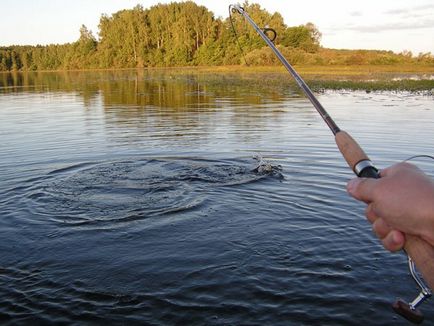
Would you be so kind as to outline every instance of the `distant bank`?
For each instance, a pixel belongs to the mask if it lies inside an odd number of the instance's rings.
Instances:
[[[54,44],[43,46],[14,46],[0,47],[0,71],[23,71],[136,68],[165,67],[246,65],[253,66],[280,66],[279,62],[253,29],[247,27],[243,21],[234,17],[233,21],[229,18],[215,18],[214,14],[206,8],[190,1],[179,3],[159,4],[146,9],[139,5],[131,9],[118,11],[110,16],[102,15],[99,24],[98,39],[84,24],[80,29],[80,37],[76,42],[64,44]],[[292,65],[325,66],[419,66],[430,70],[434,65],[434,56],[430,53],[414,54],[408,51],[400,53],[378,50],[343,50],[323,48],[320,43],[322,34],[313,23],[308,22],[304,25],[287,27],[279,13],[269,13],[258,5],[245,3],[245,9],[255,20],[258,26],[271,26],[277,33],[275,44]]]

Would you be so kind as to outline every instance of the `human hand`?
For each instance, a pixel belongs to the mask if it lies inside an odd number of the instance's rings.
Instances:
[[[405,163],[399,163],[380,171],[381,179],[354,178],[347,183],[347,190],[351,196],[368,204],[365,212],[368,219],[373,225],[373,230],[386,249],[390,251],[396,251],[402,249],[405,243],[405,234],[411,234],[420,237],[434,246],[434,181],[413,164]]]

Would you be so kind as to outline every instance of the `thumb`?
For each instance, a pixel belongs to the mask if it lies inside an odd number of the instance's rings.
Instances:
[[[373,199],[373,190],[378,180],[374,179],[362,178],[354,178],[348,182],[347,187],[347,191],[350,195],[356,199],[363,201],[366,203],[370,203]]]

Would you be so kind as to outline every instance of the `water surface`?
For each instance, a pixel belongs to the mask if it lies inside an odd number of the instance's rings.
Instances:
[[[308,102],[296,88],[267,83],[273,75],[187,73],[159,70],[147,71],[10,74],[0,74],[0,318],[3,324],[31,323],[110,324],[287,325],[407,324],[393,314],[389,304],[398,296],[411,300],[418,293],[407,272],[404,255],[384,252],[363,216],[364,206],[348,198],[344,186],[352,175],[339,153],[329,130]],[[433,97],[409,93],[380,92],[324,91],[317,96],[340,126],[354,136],[380,168],[418,154],[434,154]],[[423,306],[427,320],[434,320],[432,301]],[[273,169],[259,172],[255,169],[259,163],[259,157]],[[421,159],[417,164],[432,173],[433,163]]]

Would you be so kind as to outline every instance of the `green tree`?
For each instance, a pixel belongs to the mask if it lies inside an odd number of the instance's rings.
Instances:
[[[91,31],[87,29],[86,25],[82,25],[80,29],[80,35],[79,40],[71,44],[67,52],[63,61],[64,67],[70,69],[77,69],[90,68],[94,66],[94,58],[97,47],[97,42]],[[60,59],[60,52],[58,47],[54,47],[50,49],[52,53],[57,53],[57,55],[50,56],[55,60],[48,64],[54,66],[62,64],[61,62],[57,62],[56,59]]]
[[[0,47],[0,71],[10,71],[103,68],[136,68],[156,66],[215,65],[231,65],[244,63],[244,55],[249,64],[264,65],[272,65],[279,64],[271,51],[253,28],[245,20],[240,14],[232,14],[233,22],[237,35],[233,32],[230,18],[225,19],[215,18],[213,13],[192,1],[158,4],[146,9],[139,5],[131,9],[121,10],[111,15],[101,15],[99,23],[98,40],[86,26],[82,25],[80,29],[80,35],[77,41],[65,44],[52,44],[44,46],[18,46]],[[386,51],[350,50],[341,50],[325,49],[320,46],[321,34],[313,23],[290,27],[286,26],[280,13],[269,13],[258,4],[245,1],[242,6],[260,28],[271,27],[276,31],[277,37],[274,42],[291,63],[320,64],[395,64],[410,63],[422,65],[434,65],[434,56],[430,53],[423,53],[415,56],[409,51],[398,54]]]
[[[281,43],[282,45],[297,48],[301,48],[307,52],[312,53],[318,51],[320,44],[321,34],[314,24],[310,23],[305,24],[307,25],[302,25],[294,27],[287,28],[284,34],[283,39]]]

